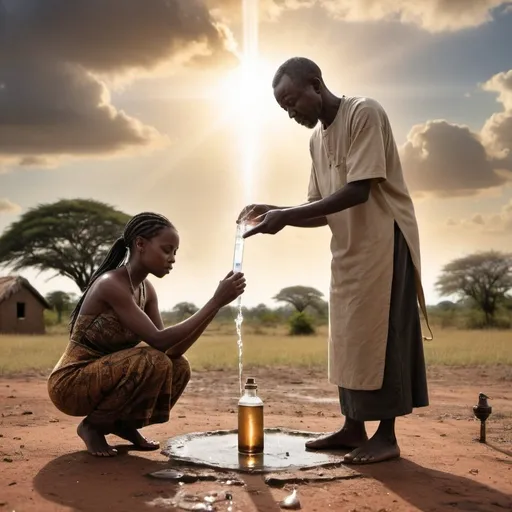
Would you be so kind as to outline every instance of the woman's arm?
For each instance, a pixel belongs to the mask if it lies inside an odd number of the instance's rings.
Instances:
[[[178,352],[184,353],[184,343],[187,339],[192,341],[186,344],[185,350],[191,346],[193,342],[197,340],[221,308],[230,303],[243,293],[245,286],[245,279],[242,273],[233,274],[231,271],[226,278],[221,281],[214,295],[199,311],[179,324],[165,328],[158,328],[146,313],[139,308],[128,288],[113,276],[109,275],[99,279],[97,293],[113,310],[118,317],[122,325],[136,334],[147,343],[158,350],[166,351],[180,347]]]
[[[190,335],[174,345],[169,349],[165,352],[172,358],[179,357],[185,353],[199,338],[203,333],[207,326],[209,325],[216,315],[216,313],[213,313],[194,331],[190,333]]]
[[[214,318],[217,313],[212,313],[199,327],[188,336],[171,348],[167,350],[167,354],[171,357],[178,357],[182,355],[194,344]],[[152,284],[148,281],[146,281],[147,298],[145,311],[158,329],[163,331],[164,327],[159,308],[157,294]]]

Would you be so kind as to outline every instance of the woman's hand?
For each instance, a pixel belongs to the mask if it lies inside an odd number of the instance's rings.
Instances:
[[[220,308],[229,304],[244,292],[246,285],[246,281],[243,273],[230,271],[224,279],[219,284],[214,294],[213,299]]]

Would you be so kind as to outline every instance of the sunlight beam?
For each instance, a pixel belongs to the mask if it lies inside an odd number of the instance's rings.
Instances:
[[[240,146],[242,153],[242,160],[243,186],[244,200],[246,204],[253,201],[254,176],[257,165],[260,133],[261,129],[261,106],[255,97],[259,94],[258,88],[259,54],[259,0],[243,0],[243,31],[244,37],[241,70],[241,91],[246,91],[246,95],[243,116],[247,120],[240,133]]]
[[[259,56],[259,0],[242,0],[242,26],[243,32],[241,48],[237,55],[240,65],[235,69],[222,75],[216,86],[209,88],[208,94],[214,106],[214,115],[211,124],[195,136],[191,144],[184,144],[174,149],[172,158],[163,162],[161,166],[152,172],[151,179],[147,184],[148,188],[156,186],[161,178],[169,173],[169,167],[176,167],[179,162],[188,158],[200,145],[217,131],[229,127],[237,152],[238,157],[235,163],[235,171],[242,189],[237,195],[235,202],[239,209],[255,200],[254,186],[256,182],[256,173],[259,165],[261,149],[260,145],[263,125],[268,119],[270,110],[274,108],[271,84],[272,72],[270,65]]]
[[[258,14],[259,0],[243,0],[243,31],[244,37],[243,54],[245,59],[249,60],[253,60],[257,59],[259,51],[259,16]]]

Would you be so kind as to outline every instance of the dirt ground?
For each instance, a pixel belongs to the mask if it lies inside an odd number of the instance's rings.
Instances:
[[[407,511],[512,511],[512,383],[506,369],[481,370],[429,369],[431,406],[400,420],[397,427],[402,453],[402,460],[356,468],[361,477],[326,483],[313,483],[275,488],[266,485],[261,476],[243,476],[246,486],[228,487],[225,483],[203,482],[182,485],[188,491],[229,490],[233,496],[233,512],[272,512],[281,510],[278,503],[297,486],[303,510],[320,512]],[[157,497],[171,498],[180,486],[176,483],[148,478],[146,474],[166,467],[166,458],[158,452],[149,453],[129,452],[112,459],[100,460],[87,454],[74,431],[79,419],[66,417],[58,412],[47,398],[45,380],[38,377],[0,379],[0,511],[33,512],[66,511],[125,512],[162,509],[147,505]],[[318,432],[339,428],[340,420],[335,389],[327,383],[322,373],[283,369],[253,371],[260,385],[260,393],[266,404],[266,427],[278,426]],[[178,434],[197,431],[236,428],[237,376],[230,372],[215,371],[195,374],[181,401],[177,405],[168,424],[152,426],[144,430],[145,434],[162,442]],[[479,424],[473,419],[471,407],[476,403],[480,390],[492,397],[493,414],[488,422],[488,445],[477,443]],[[113,445],[121,441],[111,438]]]

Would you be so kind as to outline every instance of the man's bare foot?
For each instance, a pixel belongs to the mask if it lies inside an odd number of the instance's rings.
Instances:
[[[361,428],[353,428],[344,426],[341,430],[321,437],[306,443],[306,449],[311,451],[326,450],[344,450],[357,448],[363,444],[368,440],[364,426]]]
[[[89,453],[95,456],[102,457],[111,457],[117,455],[117,450],[109,446],[103,434],[83,420],[78,426],[77,433],[84,442]]]
[[[115,435],[130,442],[138,449],[144,451],[150,451],[159,449],[160,445],[158,442],[149,440],[143,436],[134,428],[128,428],[124,427],[116,430],[111,433]]]
[[[363,445],[344,456],[344,462],[350,464],[370,464],[395,459],[400,457],[400,449],[396,441],[380,435],[375,435]]]

